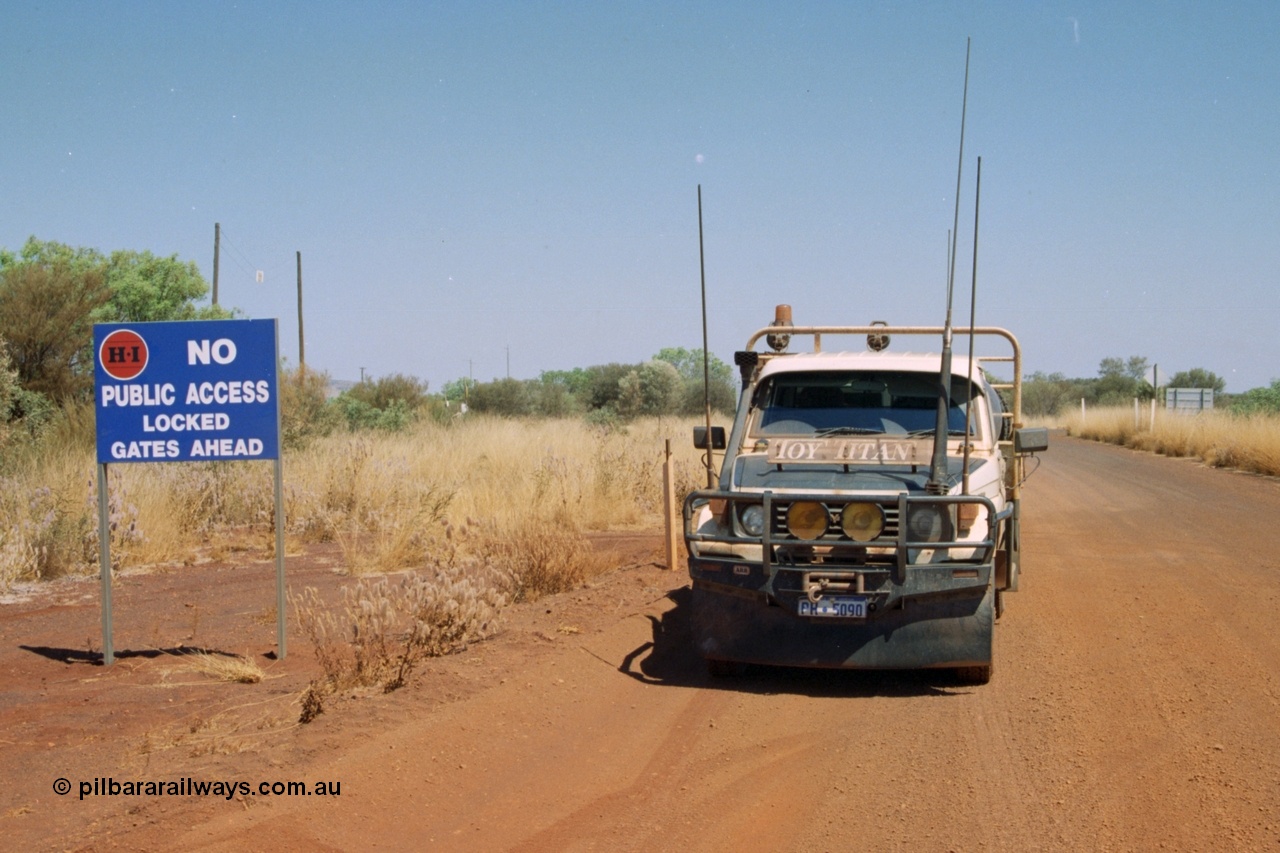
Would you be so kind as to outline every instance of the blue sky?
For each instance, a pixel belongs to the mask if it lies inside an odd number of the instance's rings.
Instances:
[[[1023,342],[1027,369],[1092,377],[1102,357],[1144,355],[1167,372],[1204,366],[1240,392],[1280,376],[1280,5],[1267,2],[746,3],[176,3],[24,2],[0,10],[0,247],[18,248],[30,235],[80,246],[177,254],[212,277],[214,222],[223,226],[219,301],[252,317],[279,317],[282,353],[297,362],[295,252],[302,252],[307,362],[341,380],[405,372],[440,385],[470,372],[480,381],[507,375],[535,378],[540,371],[646,359],[665,346],[700,347],[697,187],[702,185],[711,350],[725,360],[786,301],[800,323],[940,323],[945,305],[946,239],[952,225],[966,37],[973,37],[957,269],[957,318],[967,322],[976,157],[982,158],[978,323],[1010,327]]]

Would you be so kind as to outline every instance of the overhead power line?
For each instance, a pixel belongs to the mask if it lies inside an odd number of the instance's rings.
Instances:
[[[252,262],[242,250],[229,240],[226,228],[222,225],[221,230],[221,241],[223,248],[227,248],[231,250],[230,255],[231,259],[244,270],[252,276],[256,274],[261,268]]]

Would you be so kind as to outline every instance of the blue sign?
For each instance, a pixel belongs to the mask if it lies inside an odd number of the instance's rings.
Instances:
[[[279,417],[276,319],[94,324],[97,461],[101,463],[231,460],[267,460],[279,458]]]

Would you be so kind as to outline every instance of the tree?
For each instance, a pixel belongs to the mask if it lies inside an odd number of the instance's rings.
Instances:
[[[678,410],[682,414],[690,415],[702,413],[705,409],[703,387],[704,381],[709,373],[708,395],[713,410],[730,413],[735,409],[736,397],[733,370],[713,354],[704,366],[703,349],[664,348],[653,358],[672,364],[678,371],[683,384]]]
[[[330,434],[337,424],[337,411],[326,404],[326,395],[329,379],[327,374],[300,367],[290,369],[282,363],[279,372],[279,396],[281,427],[281,442],[284,448],[293,449],[304,447],[312,438]]]
[[[624,417],[634,417],[642,415],[659,415],[672,413],[678,403],[682,377],[670,362],[654,359],[630,371],[619,380],[619,394],[616,404],[617,412]]]
[[[1251,389],[1241,394],[1233,395],[1230,405],[1230,410],[1235,413],[1242,414],[1265,414],[1280,415],[1280,379],[1273,379],[1269,387],[1263,387]]]
[[[1148,359],[1140,356],[1131,356],[1127,360],[1116,357],[1108,357],[1101,360],[1099,367],[1099,377],[1094,386],[1095,402],[1101,405],[1116,405],[1126,403],[1134,398],[1149,399],[1153,393],[1153,389],[1145,380],[1145,375],[1148,368]]]
[[[1216,393],[1221,393],[1225,390],[1226,381],[1212,372],[1200,367],[1196,367],[1189,370],[1176,373],[1169,381],[1167,387],[1176,388],[1190,388],[1211,389]]]
[[[475,386],[471,392],[471,407],[477,412],[483,412],[510,417],[516,417],[529,414],[531,410],[530,398],[524,383],[516,379],[508,377]]]
[[[399,400],[410,412],[419,409],[427,402],[428,383],[413,376],[396,373],[375,380],[365,379],[348,389],[344,395],[380,410],[386,409]]]
[[[682,379],[701,379],[703,375],[703,353],[702,349],[692,350],[681,347],[667,347],[662,349],[654,356],[655,360],[664,361],[674,365]],[[719,361],[712,356],[712,360]]]
[[[4,340],[0,338],[0,450],[4,449],[7,445],[10,432],[10,423],[14,418],[12,410],[16,394],[20,389],[18,385],[16,371],[12,369]]]
[[[529,380],[526,385],[533,413],[546,417],[564,417],[572,414],[579,409],[569,384],[556,378],[549,378],[549,372],[545,372],[536,380]],[[586,373],[579,368],[576,372]]]
[[[1116,357],[1106,357],[1101,360],[1098,372],[1100,377],[1105,378],[1122,378],[1125,374],[1125,367],[1123,359]]]
[[[478,382],[468,377],[463,377],[446,382],[441,390],[446,402],[468,401]]]
[[[545,385],[556,385],[564,388],[567,393],[576,398],[582,397],[592,381],[592,375],[588,369],[578,367],[568,371],[543,371],[538,378]]]
[[[230,317],[233,313],[215,306],[195,306],[209,290],[194,263],[179,261],[176,255],[161,259],[149,252],[118,251],[107,257],[95,249],[76,248],[54,241],[41,241],[31,236],[18,253],[0,249],[0,335],[10,342],[10,353],[24,389],[61,401],[83,394],[92,384],[92,326],[94,322],[130,322]]]
[[[365,379],[344,391],[329,403],[350,430],[374,429],[393,432],[405,429],[430,409],[430,401],[427,395],[427,383],[415,377],[397,373],[376,379]]]
[[[1127,360],[1125,366],[1125,375],[1134,380],[1140,382],[1144,380],[1149,369],[1149,362],[1148,358],[1139,356],[1130,356]]]
[[[102,271],[63,259],[49,264],[27,263],[6,264],[0,271],[0,337],[8,342],[11,359],[23,388],[59,401],[70,399],[87,391],[92,386],[92,317],[109,302],[110,294]]]
[[[621,393],[620,381],[635,369],[634,366],[615,363],[604,365],[598,365],[587,368],[588,379],[579,399],[583,401],[587,409],[592,410],[609,408],[614,410]]]
[[[151,252],[117,251],[112,253],[105,265],[105,275],[111,294],[109,317],[101,318],[113,322],[137,322],[228,318],[233,313],[218,306],[196,306],[195,302],[203,299],[209,294],[209,286],[204,280],[194,262],[180,262],[176,254],[165,258],[155,256]]]
[[[0,248],[0,270],[13,266],[32,265],[47,267],[62,264],[79,271],[102,268],[107,260],[98,250],[84,247],[76,248],[54,241],[40,241],[31,235],[17,254]]]
[[[1069,379],[1061,373],[1046,374],[1037,371],[1024,379],[1022,390],[1022,410],[1024,415],[1035,417],[1056,415],[1067,406],[1078,403],[1080,399],[1090,397],[1091,393],[1086,381]]]
[[[1099,366],[1099,377],[1110,379],[1128,379],[1136,381],[1143,381],[1149,367],[1149,361],[1146,357],[1138,356],[1130,356],[1127,360],[1119,357],[1107,357],[1102,359]]]

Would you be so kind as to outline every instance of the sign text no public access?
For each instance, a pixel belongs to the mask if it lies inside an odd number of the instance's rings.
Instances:
[[[99,463],[158,461],[257,460],[279,458],[276,320],[222,320],[94,325],[97,456]]]

